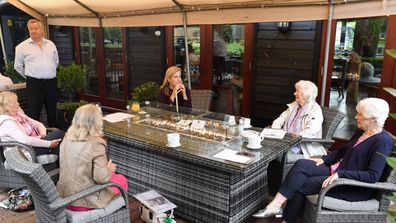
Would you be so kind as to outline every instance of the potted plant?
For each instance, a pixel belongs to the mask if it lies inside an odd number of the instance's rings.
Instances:
[[[75,112],[78,107],[88,103],[85,101],[78,101],[78,94],[84,89],[85,85],[86,78],[88,71],[87,66],[75,64],[74,63],[66,67],[62,66],[58,67],[57,78],[57,84],[62,94],[66,95],[67,100],[63,102],[58,103],[57,107],[58,111],[58,121],[60,129],[66,130],[70,125]]]
[[[147,82],[145,83],[140,85],[133,89],[131,95],[131,99],[128,104],[131,106],[132,111],[136,112],[139,111],[140,107],[139,103],[145,101],[156,101],[158,100],[158,96],[159,86],[156,82]]]
[[[14,84],[19,83],[25,82],[25,78],[18,73],[14,68],[14,62],[8,62],[5,64],[4,71],[5,75],[9,77],[13,82]]]

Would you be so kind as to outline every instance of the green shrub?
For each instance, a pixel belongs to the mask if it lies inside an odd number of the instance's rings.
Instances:
[[[71,103],[72,99],[72,95],[80,92],[84,89],[85,85],[86,78],[88,71],[88,70],[87,66],[83,65],[78,65],[74,63],[66,67],[62,66],[59,66],[57,74],[57,81],[58,87],[69,95],[69,100]]]
[[[386,157],[386,160],[389,166],[390,166],[394,169],[396,168],[396,157]],[[396,208],[389,208],[389,210],[388,211],[391,217],[391,222],[396,222]],[[396,192],[394,192],[393,192],[391,197],[390,195],[390,200],[394,202],[396,202]],[[396,174],[395,173],[393,170],[392,174]]]
[[[13,82],[14,83],[19,83],[24,82],[27,80],[17,72],[14,68],[14,62],[9,62],[5,64],[4,70],[5,76],[8,76]]]
[[[129,103],[132,104],[132,102],[154,101],[156,101],[158,100],[159,85],[157,83],[153,82],[147,82],[145,83],[140,85],[133,89],[131,95],[131,99]]]
[[[228,43],[227,46],[227,51],[229,56],[242,57],[243,57],[244,51],[244,46],[239,42],[235,42],[231,43]]]
[[[80,106],[88,103],[83,101],[77,102],[79,101],[73,101],[73,95],[80,93],[84,89],[85,85],[86,77],[88,73],[88,68],[84,65],[78,65],[74,63],[66,67],[59,66],[57,74],[57,84],[60,89],[68,94],[69,100],[63,103],[59,103],[57,107],[59,110],[70,111],[74,114],[75,110]]]
[[[73,102],[69,101],[61,103],[58,104],[57,107],[58,110],[71,111],[73,112],[77,110],[77,108],[83,105],[88,104],[88,102],[83,100],[82,100],[78,102]]]

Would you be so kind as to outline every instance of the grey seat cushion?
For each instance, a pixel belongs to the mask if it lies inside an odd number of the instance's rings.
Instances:
[[[324,200],[323,205],[324,208],[342,212],[355,211],[364,211],[375,212],[378,210],[379,206],[379,201],[375,199],[372,199],[365,201],[352,202],[344,200],[331,197],[325,196]],[[317,202],[318,195],[309,195],[311,196],[307,196],[307,200],[312,204],[316,204]]]
[[[70,223],[81,223],[85,222],[94,221],[98,219],[109,215],[115,212],[119,209],[125,206],[125,201],[122,196],[120,196],[110,202],[106,207],[89,211],[87,211],[77,212],[66,209],[66,214],[67,222]]]
[[[42,155],[35,157],[37,158],[37,162],[44,165],[45,164],[53,163],[54,162],[58,160],[58,155],[52,154],[45,154],[47,155]]]

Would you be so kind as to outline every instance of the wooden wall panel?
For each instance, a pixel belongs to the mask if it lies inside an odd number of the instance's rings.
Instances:
[[[59,63],[64,66],[67,66],[73,63],[74,59],[73,37],[73,31],[72,27],[64,27],[66,26],[60,27],[50,26],[50,39],[53,41],[57,48],[59,59]]]
[[[255,41],[254,62],[253,66],[254,70],[252,80],[252,116],[254,125],[263,127],[269,124],[287,108],[286,104],[294,101],[294,84],[299,80],[310,80],[316,83],[318,68],[319,50],[321,38],[321,22],[312,21],[306,22],[292,22],[289,31],[285,32],[278,31],[276,27],[275,23],[260,23],[256,25]]]
[[[131,90],[141,84],[149,81],[153,81],[162,84],[165,70],[165,45],[164,36],[165,32],[163,27],[143,27],[141,28],[127,28],[127,42],[128,44],[127,55],[129,78],[129,89]],[[161,31],[161,35],[156,37],[155,31]]]

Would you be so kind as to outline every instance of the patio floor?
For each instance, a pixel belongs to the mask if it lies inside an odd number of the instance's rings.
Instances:
[[[16,212],[10,211],[0,208],[0,222],[5,223],[35,223],[35,212],[34,210],[25,212]],[[135,199],[130,197],[129,200],[130,204],[129,202],[131,217],[131,221],[134,223],[144,223],[140,218],[139,212],[138,209],[138,203]],[[261,219],[255,220],[251,223],[281,223],[281,219],[269,218],[271,219]],[[4,200],[7,196],[7,190],[5,189],[0,188],[0,200]],[[180,218],[178,218],[177,219],[177,215],[175,219],[177,223],[189,223],[191,222]]]

